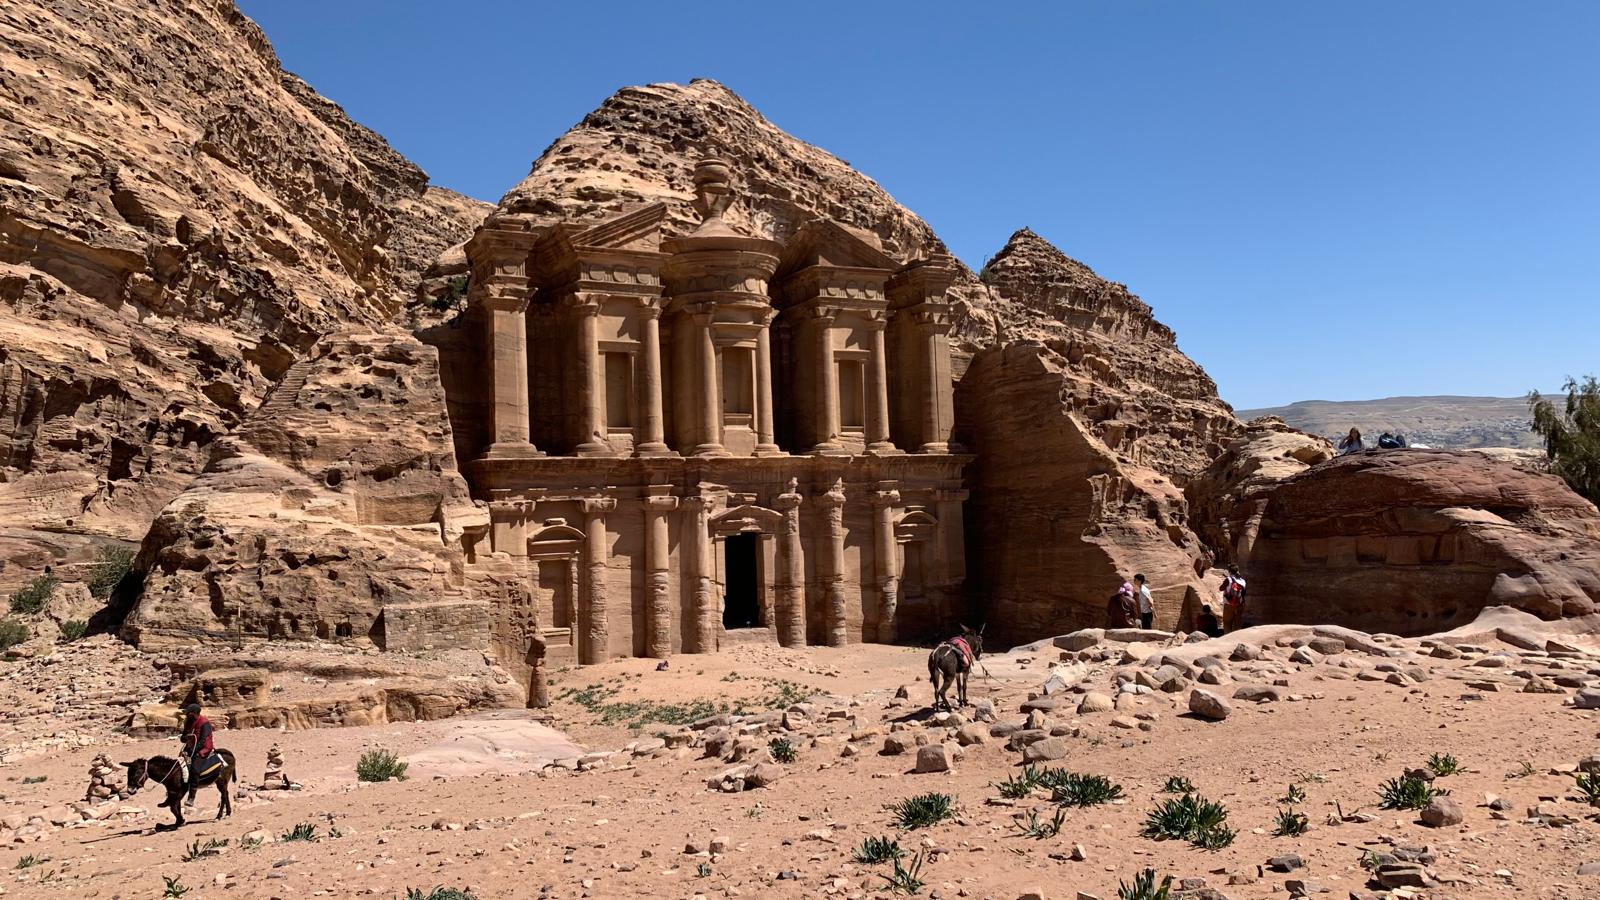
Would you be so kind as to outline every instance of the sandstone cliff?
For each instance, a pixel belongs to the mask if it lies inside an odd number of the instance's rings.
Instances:
[[[1240,429],[1230,407],[1219,398],[1215,383],[1202,368],[1178,349],[1175,332],[1155,319],[1151,307],[1120,284],[1107,281],[1027,228],[1014,232],[1004,248],[985,264],[981,276],[1012,318],[1004,336],[1044,340],[1054,348],[1069,374],[1062,399],[1081,423],[1123,460],[1158,471],[1181,484],[1213,460]]]
[[[1267,492],[1245,572],[1250,582],[1250,618],[1264,622],[1328,622],[1404,634],[1428,633],[1469,623],[1486,606],[1518,607],[1546,619],[1590,615],[1600,606],[1600,512],[1558,479],[1470,452],[1412,450],[1360,452],[1317,465],[1285,480]]]
[[[1250,421],[1243,432],[1205,469],[1185,486],[1194,530],[1217,553],[1217,563],[1248,565],[1249,557],[1270,492],[1284,480],[1334,457],[1334,447],[1327,439],[1304,433],[1271,416]]]
[[[282,68],[262,32],[225,0],[137,3],[126,0],[23,0],[0,7],[0,520],[19,556],[56,553],[55,533],[89,533],[133,540],[203,464],[211,441],[239,423],[320,334],[348,326],[378,324],[396,313],[440,251],[466,238],[487,205],[428,187],[425,174]]]
[[[1001,641],[1014,643],[1105,624],[1106,601],[1122,582],[1145,573],[1155,598],[1157,627],[1171,628],[1189,624],[1207,593],[1202,580],[1206,551],[1187,525],[1187,505],[1181,489],[1166,474],[1128,459],[1099,437],[1093,423],[1080,416],[1075,397],[1096,387],[1057,350],[1029,340],[979,352],[956,391],[958,437],[977,457],[968,467],[968,586],[986,615],[989,632]]]

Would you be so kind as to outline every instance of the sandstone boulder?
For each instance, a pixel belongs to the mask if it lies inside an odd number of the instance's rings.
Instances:
[[[1219,721],[1227,718],[1232,712],[1232,706],[1221,697],[1209,691],[1201,689],[1195,689],[1190,693],[1188,705],[1189,711],[1199,717],[1214,721]]]
[[[1265,417],[1249,422],[1225,449],[1184,487],[1199,537],[1217,552],[1217,563],[1247,563],[1260,525],[1260,517],[1267,495],[1287,478],[1333,458],[1335,449],[1328,440],[1292,428],[1276,417]]]
[[[1248,561],[1252,615],[1262,621],[1332,623],[1405,635],[1444,631],[1472,621],[1485,607],[1510,605],[1546,619],[1587,615],[1600,608],[1600,512],[1555,477],[1504,464],[1475,453],[1415,450],[1355,453],[1306,470],[1270,490],[1260,511],[1260,526]]]

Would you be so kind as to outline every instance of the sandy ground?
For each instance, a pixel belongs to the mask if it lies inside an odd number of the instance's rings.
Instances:
[[[677,657],[665,673],[641,659],[556,673],[554,724],[588,749],[613,749],[669,726],[600,721],[620,703],[721,703],[747,707],[798,690],[828,694],[856,720],[817,726],[784,777],[767,788],[732,794],[708,791],[705,780],[729,766],[691,751],[592,771],[533,773],[544,761],[578,751],[521,712],[441,722],[299,732],[223,732],[218,742],[239,754],[246,782],[258,781],[268,745],[282,745],[289,775],[306,789],[239,801],[232,819],[213,823],[216,793],[203,793],[192,824],[175,834],[150,832],[165,817],[148,789],[130,802],[157,815],[56,829],[10,852],[49,860],[22,870],[0,855],[7,897],[161,898],[167,876],[179,879],[191,898],[405,897],[406,888],[468,887],[479,897],[878,897],[886,866],[855,864],[851,851],[867,836],[894,835],[906,849],[927,849],[923,896],[1015,898],[1031,889],[1048,898],[1115,897],[1117,884],[1145,867],[1180,877],[1200,877],[1232,900],[1286,896],[1287,879],[1314,880],[1340,900],[1367,881],[1359,865],[1363,847],[1430,845],[1439,855],[1433,870],[1453,882],[1419,892],[1429,898],[1600,898],[1600,876],[1577,876],[1577,866],[1600,858],[1597,823],[1573,796],[1571,775],[1553,772],[1597,751],[1597,714],[1563,706],[1564,696],[1503,691],[1466,701],[1463,680],[1487,674],[1462,660],[1428,660],[1432,678],[1412,687],[1354,680],[1330,662],[1345,656],[1368,668],[1383,660],[1348,653],[1283,676],[1302,699],[1260,704],[1237,701],[1228,720],[1210,723],[1184,714],[1184,693],[1143,695],[1139,711],[1154,714],[1150,732],[1112,726],[1113,713],[1051,713],[1051,722],[1079,724],[1064,767],[1110,776],[1125,788],[1125,802],[1067,812],[1061,834],[1041,841],[1022,836],[1013,821],[1020,809],[1053,810],[1045,798],[998,806],[995,783],[1017,772],[1021,755],[995,740],[968,748],[952,773],[912,774],[915,755],[882,756],[882,735],[861,742],[859,756],[841,756],[850,733],[913,717],[929,699],[923,650],[877,646],[797,651],[745,646],[713,657]],[[1167,776],[1180,774],[1228,806],[1237,841],[1216,853],[1138,836]],[[1378,785],[1434,752],[1453,753],[1468,770],[1441,780],[1466,812],[1462,826],[1426,828],[1410,813],[1375,810]],[[7,814],[79,799],[93,747],[25,759],[0,770]],[[1017,705],[1040,687],[1058,654],[1052,651],[987,659],[990,678],[973,678],[971,697],[993,699],[1001,721],[1018,721]],[[928,829],[896,833],[884,804],[931,790],[954,795],[960,816]],[[415,778],[358,787],[353,764],[363,749],[379,745],[416,758]],[[1290,783],[1301,783],[1312,828],[1301,837],[1272,837],[1273,818]],[[303,822],[316,824],[324,839],[241,849],[240,836],[257,829],[276,836]],[[1523,816],[1543,798],[1578,821],[1561,829],[1526,823]],[[211,838],[231,840],[220,856],[184,863],[185,848]],[[1289,852],[1302,856],[1308,868],[1285,875],[1260,870],[1268,858]],[[172,741],[142,741],[111,748],[118,759],[170,748]],[[1513,801],[1502,821],[1481,805],[1487,792]],[[1326,824],[1329,814],[1365,809],[1373,822]],[[727,839],[726,853],[693,855],[715,837]],[[1096,664],[1089,680],[1103,690],[1112,666]],[[910,684],[911,703],[890,706],[895,687]],[[1075,843],[1083,846],[1085,861],[1069,859]],[[1526,760],[1536,774],[1512,778]]]

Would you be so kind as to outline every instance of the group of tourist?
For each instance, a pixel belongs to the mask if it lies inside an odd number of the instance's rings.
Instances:
[[[1337,448],[1340,456],[1363,451],[1367,449],[1361,433],[1358,428],[1352,427],[1347,435],[1338,443]],[[1390,432],[1386,432],[1379,437],[1377,444],[1377,449],[1403,449],[1410,446],[1404,435]]]
[[[1212,637],[1243,628],[1243,612],[1246,598],[1247,582],[1241,575],[1237,566],[1230,566],[1219,588],[1219,592],[1223,613],[1220,621],[1211,602],[1204,603],[1196,622],[1196,629]],[[1107,628],[1128,628],[1136,626],[1147,630],[1153,627],[1155,609],[1153,598],[1144,574],[1136,574],[1131,581],[1124,581],[1107,606]]]

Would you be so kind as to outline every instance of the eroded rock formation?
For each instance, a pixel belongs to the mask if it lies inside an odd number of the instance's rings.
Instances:
[[[488,646],[488,606],[466,593],[460,545],[463,528],[486,527],[488,518],[467,499],[467,484],[456,469],[434,351],[406,334],[386,333],[341,334],[319,344],[307,359],[297,362],[237,435],[214,441],[209,466],[155,519],[134,568],[144,579],[142,596],[124,624],[124,635],[145,649],[184,648],[198,643],[313,640],[396,649]]]
[[[1275,417],[1263,417],[1250,422],[1220,456],[1188,482],[1184,490],[1190,504],[1190,519],[1193,529],[1217,555],[1217,563],[1246,565],[1270,493],[1284,480],[1334,456],[1334,448],[1329,440],[1294,429]]]
[[[1559,480],[1470,452],[1412,450],[1357,453],[1315,466],[1282,482],[1268,493],[1248,563],[1253,620],[1268,622],[1334,622],[1370,630],[1419,635],[1470,622],[1485,606],[1517,607],[1546,619],[1592,614],[1600,603],[1600,512]]]
[[[0,260],[0,527],[88,533],[137,541],[155,515],[206,462],[208,443],[240,422],[320,334],[348,326],[379,324],[398,310],[441,250],[465,239],[488,205],[429,187],[424,173],[295,77],[284,72],[263,34],[228,1],[147,3],[23,0],[0,8]],[[49,550],[51,541],[31,541],[25,551]]]
[[[986,608],[989,632],[1003,642],[1019,642],[1105,624],[1106,599],[1138,572],[1147,575],[1155,599],[1157,627],[1170,628],[1189,622],[1206,590],[1200,579],[1206,550],[1188,527],[1187,503],[1174,478],[1122,455],[1100,438],[1093,421],[1082,418],[1075,399],[1101,389],[1059,352],[1040,343],[1025,341],[978,353],[956,390],[957,437],[977,458],[969,466],[969,586],[980,608]]]

